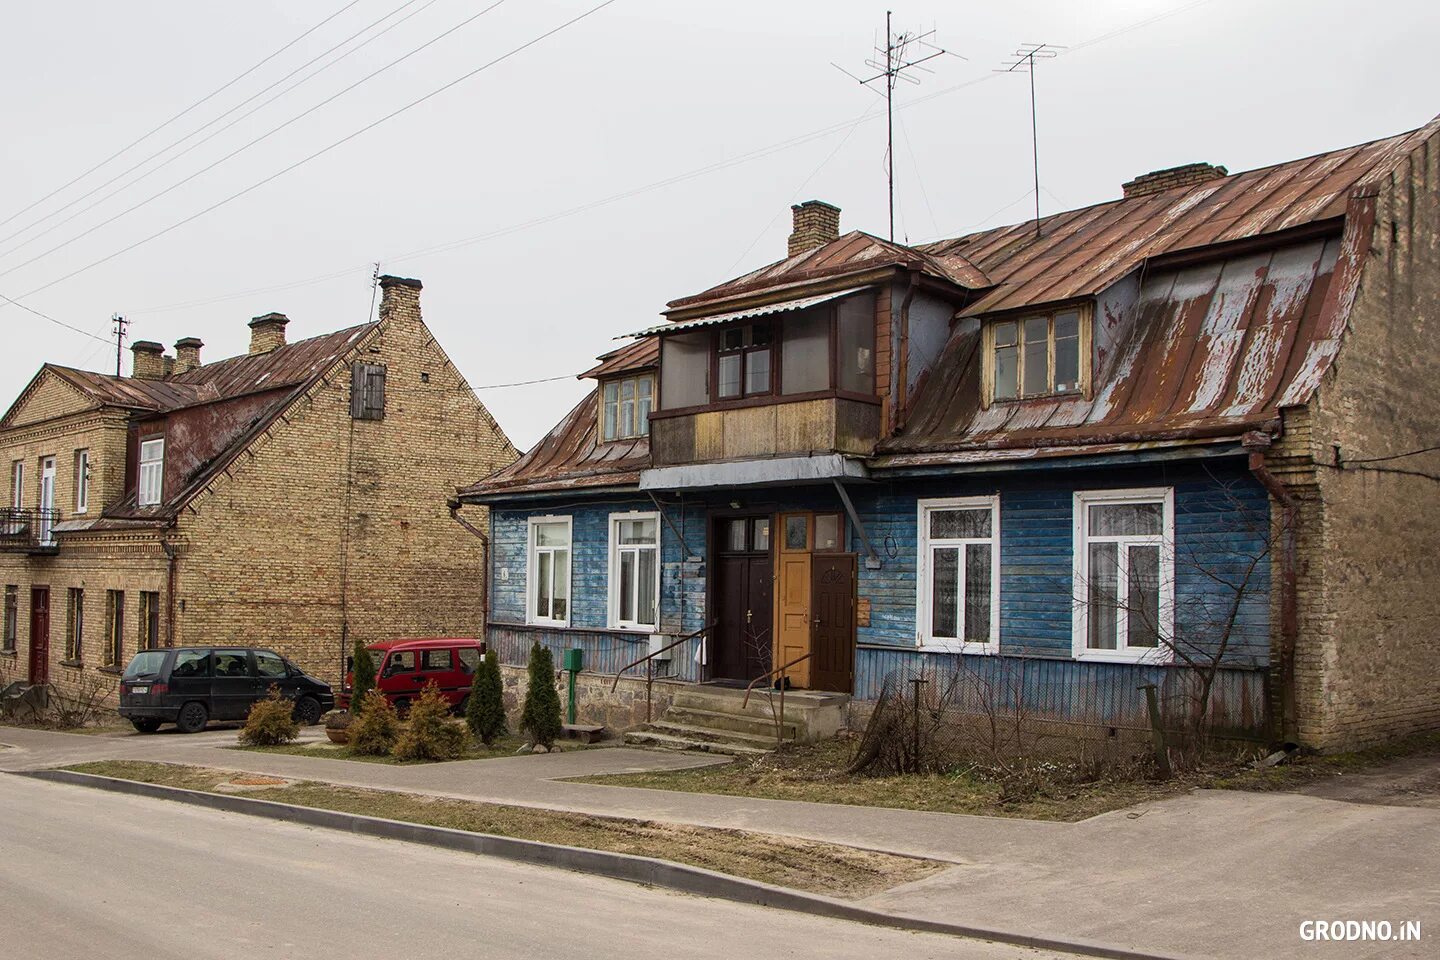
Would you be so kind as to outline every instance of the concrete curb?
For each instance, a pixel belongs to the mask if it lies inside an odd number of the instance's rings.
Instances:
[[[1111,960],[1175,960],[1179,958],[1083,940],[1064,940],[879,912],[839,900],[653,858],[545,843],[288,804],[242,796],[204,792],[62,770],[12,771],[19,776],[137,796],[176,801],[223,811],[466,852],[607,877],[696,895],[903,930],[943,934]]]

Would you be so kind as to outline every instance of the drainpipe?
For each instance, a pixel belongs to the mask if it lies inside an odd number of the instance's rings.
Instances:
[[[177,578],[178,550],[168,539],[176,525],[173,519],[161,534],[160,545],[167,558],[166,621],[166,646],[174,647],[175,611],[176,606],[175,597]]]
[[[481,631],[483,636],[488,630],[488,586],[491,565],[490,542],[486,533],[461,516],[459,512],[463,505],[458,499],[453,499],[448,502],[451,517],[458,523],[481,541],[484,558],[484,568],[482,575],[480,588],[481,622]]]
[[[898,339],[899,343],[897,370],[897,381],[892,390],[892,397],[896,397],[893,414],[893,433],[898,434],[903,431],[909,402],[908,383],[909,312],[916,291],[919,274],[919,265],[911,265],[908,269],[908,279],[906,292],[900,307]]]
[[[1298,532],[1300,503],[1289,487],[1269,470],[1266,453],[1272,442],[1270,436],[1260,433],[1249,433],[1241,441],[1249,456],[1249,470],[1281,508],[1282,524],[1280,547],[1280,617],[1281,646],[1278,659],[1279,731],[1283,740],[1294,741],[1296,734],[1294,662],[1298,636]]]

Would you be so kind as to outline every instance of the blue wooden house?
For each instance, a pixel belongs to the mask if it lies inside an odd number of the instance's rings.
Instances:
[[[1325,419],[1356,390],[1335,374],[1371,290],[1391,289],[1396,270],[1370,266],[1394,229],[1376,217],[1417,176],[1434,192],[1434,128],[1239,174],[1200,163],[1136,177],[1113,202],[934,243],[908,247],[859,231],[840,233],[838,208],[816,201],[797,205],[786,258],[668,305],[662,323],[641,327],[585,374],[597,387],[520,460],[461,492],[461,499],[490,507],[489,640],[507,663],[523,663],[532,642],[584,650],[586,670],[611,674],[648,655],[671,681],[740,686],[756,681],[874,700],[889,678],[960,668],[999,679],[1032,716],[1056,721],[1143,728],[1145,683],[1156,684],[1168,709],[1202,710],[1214,728],[1332,741],[1356,730],[1326,711],[1324,649],[1338,612],[1308,601],[1328,591],[1307,553],[1322,543],[1320,511],[1341,516],[1353,488],[1326,493],[1341,443],[1376,454],[1375,436]],[[1402,419],[1379,445],[1406,445],[1421,427]],[[1418,692],[1414,716],[1440,720],[1440,705]],[[1377,486],[1367,497],[1409,496]]]

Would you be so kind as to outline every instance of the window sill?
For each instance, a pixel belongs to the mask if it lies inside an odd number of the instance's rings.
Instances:
[[[102,665],[97,668],[98,672],[120,676],[123,672],[123,668],[111,665]]]
[[[1087,650],[1075,652],[1074,659],[1079,662],[1112,663],[1153,666],[1167,666],[1173,661],[1167,653],[1151,648],[1141,651],[1132,652],[1126,651],[1099,651]]]
[[[924,653],[941,653],[979,655],[995,655],[999,653],[999,644],[994,642],[989,643],[930,639],[921,641],[917,646],[918,651]]]
[[[60,661],[61,666],[79,669],[84,667],[83,661],[76,659],[68,659]]]
[[[5,649],[0,651],[0,657],[13,658],[18,658],[18,651],[14,649]]]
[[[622,625],[616,624],[606,628],[609,632],[614,632],[643,635],[655,634],[661,632],[658,626],[648,626]]]

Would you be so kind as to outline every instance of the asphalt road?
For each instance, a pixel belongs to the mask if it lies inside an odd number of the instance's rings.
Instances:
[[[134,960],[254,957],[395,958],[455,956],[571,960],[673,960],[677,957],[752,960],[783,957],[1032,960],[1049,955],[997,944],[902,932],[657,891],[603,878],[173,804],[0,775],[0,956]]]

